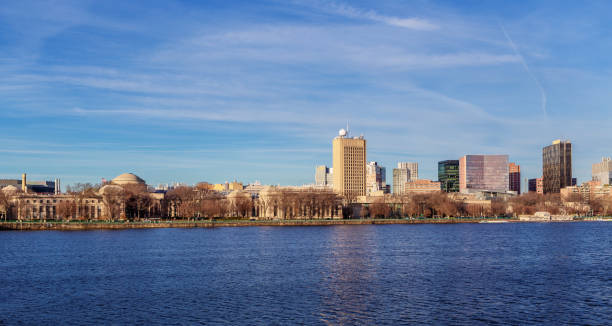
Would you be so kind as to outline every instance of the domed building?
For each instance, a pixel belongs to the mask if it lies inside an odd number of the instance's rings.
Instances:
[[[21,192],[21,189],[13,185],[10,185],[3,188],[2,187],[2,192],[7,195],[12,195]]]
[[[136,175],[131,173],[125,173],[118,176],[111,181],[111,183],[117,185],[138,184],[146,185],[146,181]]]

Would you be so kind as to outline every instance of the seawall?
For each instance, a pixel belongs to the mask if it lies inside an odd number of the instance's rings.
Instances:
[[[506,219],[339,219],[337,220],[286,220],[252,221],[245,220],[231,221],[170,221],[148,222],[66,222],[0,222],[0,230],[89,230],[112,229],[136,229],[159,228],[204,228],[227,227],[264,226],[322,226],[345,225],[370,225],[377,224],[381,225],[390,224],[446,224],[469,223],[479,223],[484,221],[505,222],[515,222],[518,220]]]

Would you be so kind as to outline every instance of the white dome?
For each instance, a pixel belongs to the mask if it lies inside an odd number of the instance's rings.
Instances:
[[[118,176],[114,179],[112,181],[113,184],[121,185],[132,184],[145,184],[145,181],[139,177],[131,173],[125,173]]]
[[[339,136],[343,137],[347,135],[347,131],[344,129],[340,129],[339,132]]]
[[[13,185],[9,185],[3,188],[2,187],[2,191],[6,194],[20,192],[21,190]]]

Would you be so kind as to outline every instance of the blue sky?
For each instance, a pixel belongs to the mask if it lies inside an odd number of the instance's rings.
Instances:
[[[574,174],[581,182],[590,179],[590,165],[610,154],[611,97],[612,4],[608,1],[312,1],[9,1],[0,8],[0,177],[13,178],[24,172],[37,179],[61,177],[64,185],[76,182],[94,182],[132,171],[151,183],[241,180],[274,184],[301,184],[313,182],[315,165],[331,163],[331,140],[349,120],[352,133],[364,134],[368,142],[368,159],[380,162],[390,170],[399,161],[419,161],[421,177],[437,179],[437,160],[454,159],[466,154],[505,154],[522,166],[523,178],[541,175],[541,148],[557,138],[570,139],[574,145]]]

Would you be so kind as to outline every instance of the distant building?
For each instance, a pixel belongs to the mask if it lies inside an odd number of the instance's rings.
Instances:
[[[600,182],[603,185],[608,185],[612,184],[612,160],[608,157],[604,157],[601,161],[592,165],[592,180]]]
[[[441,182],[439,182],[423,179],[418,180],[410,181],[406,182],[403,188],[404,190],[403,194],[431,193],[436,192],[441,192]]]
[[[59,178],[54,181],[32,181],[27,179],[27,174],[23,173],[21,181],[20,179],[0,179],[0,188],[2,188],[11,185],[21,189],[21,191],[25,193],[44,194],[57,194],[61,193],[60,184]]]
[[[506,193],[509,189],[508,155],[465,155],[459,161],[459,168],[460,190],[462,193],[485,192]]]
[[[404,192],[404,187],[405,183],[409,181],[413,181],[418,179],[418,163],[414,162],[398,162],[397,168],[393,170],[393,194],[400,194]]]
[[[366,162],[366,141],[363,136],[350,138],[346,130],[341,129],[338,136],[333,139],[333,188],[336,193],[343,195],[352,197],[361,196],[365,196],[366,192],[366,174],[365,170]]]
[[[333,185],[333,168],[330,168],[324,165],[320,165],[322,166],[317,166],[315,172],[315,185],[320,186],[329,186]]]
[[[543,194],[543,179],[541,178],[534,178],[528,180],[528,191],[530,192],[534,192],[539,194]]]
[[[509,163],[509,189],[510,191],[514,191],[518,194],[522,193],[521,192],[521,182],[520,165],[514,164],[516,163]]]
[[[393,185],[392,190],[393,194],[399,194],[403,193],[405,183],[409,181],[410,179],[410,171],[407,169],[394,168],[393,171]]]
[[[438,162],[438,180],[441,184],[442,191],[449,192],[459,192],[459,160],[446,160]]]
[[[570,141],[555,140],[552,144],[543,148],[542,156],[543,158],[543,188],[545,194],[550,193],[560,193],[560,189],[572,185],[572,147]]]
[[[418,167],[418,163],[416,162],[398,162],[398,166],[396,166],[400,169],[406,169],[410,172],[409,175],[409,180],[413,181],[419,179]]]
[[[581,195],[583,201],[588,202],[592,199],[610,198],[612,188],[609,184],[603,185],[598,181],[588,181],[590,182],[585,182],[580,186],[570,186],[560,189],[561,198],[566,199],[572,194],[577,194]]]
[[[366,195],[370,195],[375,192],[381,191],[385,192],[386,188],[386,171],[385,167],[380,166],[377,162],[369,162],[366,166]]]

